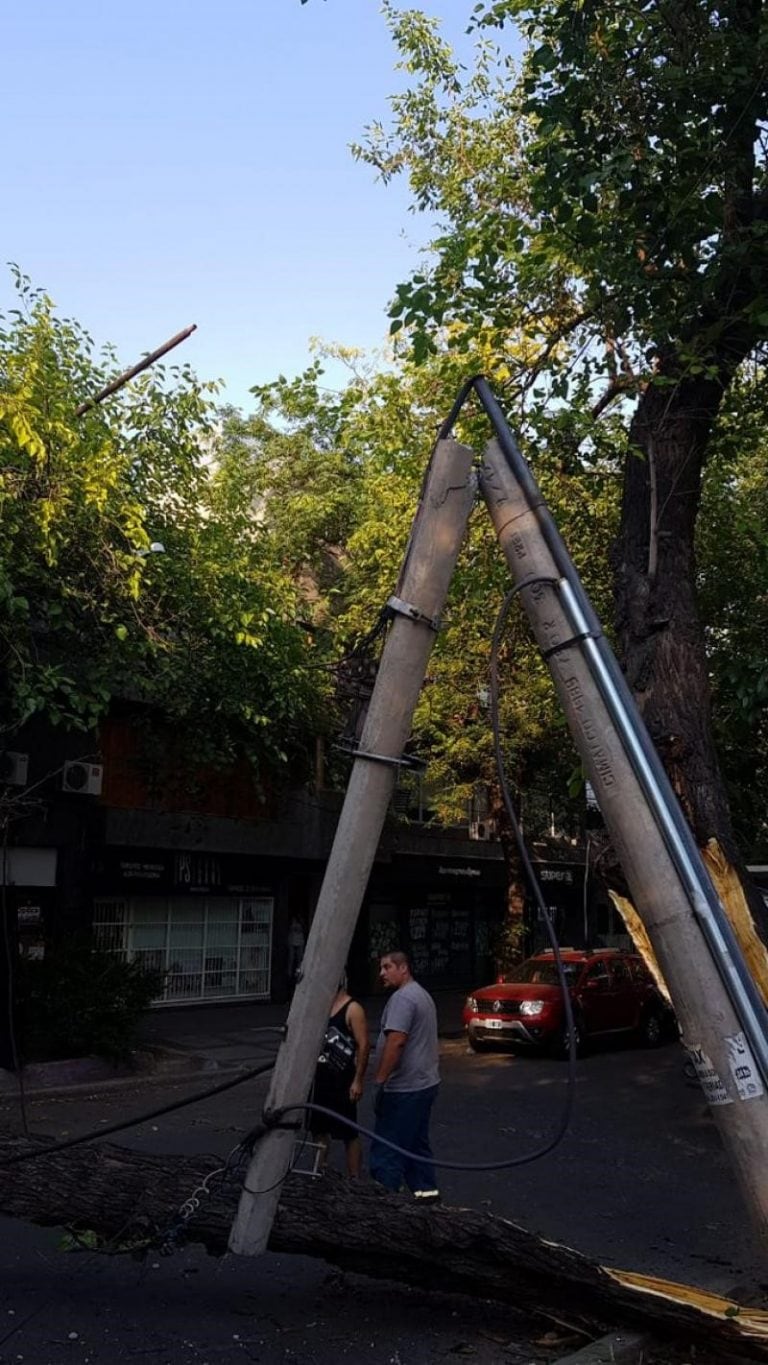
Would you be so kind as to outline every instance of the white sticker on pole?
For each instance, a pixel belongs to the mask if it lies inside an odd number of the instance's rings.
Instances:
[[[755,1099],[763,1095],[763,1085],[752,1054],[743,1032],[739,1032],[735,1035],[726,1037],[729,1065],[741,1100]]]
[[[706,1099],[710,1106],[724,1105],[734,1103],[710,1059],[700,1046],[692,1046],[687,1049]]]

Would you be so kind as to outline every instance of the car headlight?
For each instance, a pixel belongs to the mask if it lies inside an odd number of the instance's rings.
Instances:
[[[466,1000],[465,1005],[466,1009],[473,1013],[478,1013],[478,1007],[477,1002],[475,998],[469,995]]]
[[[543,1000],[523,1000],[520,1005],[520,1015],[531,1017],[540,1015],[544,1011],[545,1003]]]

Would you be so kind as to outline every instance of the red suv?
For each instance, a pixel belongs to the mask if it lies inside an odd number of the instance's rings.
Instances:
[[[673,1015],[639,955],[619,949],[585,950],[561,949],[564,972],[569,985],[579,1050],[592,1037],[633,1033],[648,1047],[658,1046],[671,1031]],[[567,1052],[568,1040],[562,996],[554,953],[550,950],[529,958],[493,985],[476,990],[466,1000],[462,1017],[470,1047],[476,1052],[498,1042],[535,1047],[547,1047],[560,1054]]]

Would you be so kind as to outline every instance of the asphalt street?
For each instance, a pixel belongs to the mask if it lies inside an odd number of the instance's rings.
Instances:
[[[104,1365],[132,1360],[182,1365],[250,1360],[328,1365],[343,1356],[374,1365],[423,1365],[465,1357],[477,1365],[546,1360],[564,1352],[557,1323],[521,1324],[507,1308],[452,1297],[430,1296],[340,1273],[314,1260],[269,1255],[252,1262],[230,1257],[216,1262],[192,1247],[169,1259],[108,1258],[61,1251],[61,1234],[1,1219],[4,1234],[0,1251],[0,1363],[24,1360],[40,1365]],[[445,1203],[488,1209],[610,1264],[717,1288],[741,1287],[760,1293],[765,1276],[720,1140],[698,1091],[684,1082],[682,1051],[673,1043],[654,1053],[628,1048],[601,1051],[578,1062],[576,1109],[569,1134],[556,1152],[532,1165],[490,1173],[443,1171],[440,1182]],[[434,1150],[449,1159],[473,1162],[503,1160],[541,1146],[558,1120],[568,1068],[561,1062],[502,1053],[473,1056],[459,1040],[442,1043],[443,1085],[433,1127]],[[202,1104],[141,1125],[114,1140],[148,1151],[227,1153],[259,1113],[266,1082],[260,1079]],[[31,1130],[56,1138],[84,1133],[190,1093],[217,1079],[215,1074],[85,1094],[36,1097],[28,1105]],[[6,1098],[0,1109],[2,1127],[19,1130],[19,1107]],[[261,1038],[251,1046],[251,1063],[268,1054],[273,1043]]]

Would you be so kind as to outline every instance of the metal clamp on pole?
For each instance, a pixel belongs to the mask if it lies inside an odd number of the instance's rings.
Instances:
[[[416,770],[424,770],[426,766],[426,761],[415,756],[407,756],[395,757],[381,754],[342,744],[338,744],[333,747],[353,758],[362,759],[395,767]]]
[[[393,613],[400,614],[412,620],[426,625],[436,633],[440,628],[440,618],[430,616],[411,604],[396,596],[392,596],[388,599],[387,606]]]

